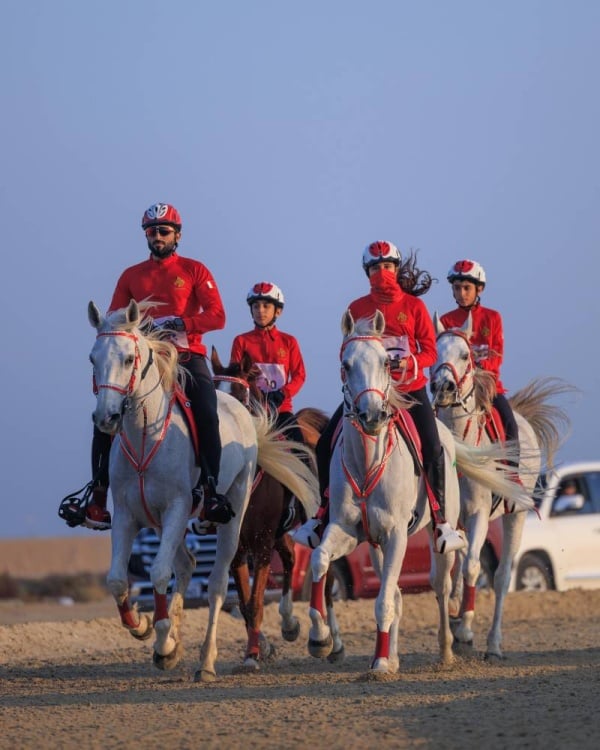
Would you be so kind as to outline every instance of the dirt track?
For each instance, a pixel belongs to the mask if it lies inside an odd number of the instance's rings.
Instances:
[[[240,621],[223,613],[220,630],[219,681],[211,685],[193,683],[199,643],[206,624],[206,610],[187,611],[183,635],[188,648],[183,664],[171,673],[158,672],[151,664],[151,642],[137,643],[120,627],[109,603],[74,608],[26,605],[0,608],[0,626],[1,681],[0,748],[134,748],[142,742],[145,748],[276,748],[337,748],[372,747],[401,748],[596,748],[600,726],[596,709],[600,687],[600,591],[509,595],[504,631],[505,662],[485,663],[481,657],[492,609],[492,596],[484,593],[478,599],[479,620],[474,653],[459,658],[453,668],[441,671],[436,665],[435,607],[432,593],[404,597],[400,673],[383,681],[368,681],[366,673],[374,643],[373,601],[340,603],[338,610],[348,656],[344,664],[336,667],[307,656],[305,643],[308,626],[306,604],[296,605],[302,624],[302,638],[294,645],[281,641],[276,604],[267,608],[265,630],[278,647],[278,658],[257,675],[231,674],[243,655],[244,635]]]

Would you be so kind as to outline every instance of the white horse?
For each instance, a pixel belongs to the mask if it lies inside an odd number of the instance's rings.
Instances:
[[[182,659],[183,651],[180,636],[183,600],[195,563],[184,542],[187,524],[192,512],[192,492],[199,475],[187,421],[175,395],[182,372],[178,366],[176,348],[157,334],[144,334],[140,310],[143,306],[132,300],[128,307],[104,317],[92,301],[88,307],[88,318],[98,334],[90,358],[93,365],[97,401],[93,419],[99,429],[114,436],[110,457],[109,470],[114,507],[112,530],[112,558],[107,583],[116,600],[123,624],[136,638],[146,639],[155,631],[154,662],[160,669],[171,669]],[[216,559],[208,581],[209,614],[207,631],[200,653],[200,666],[195,680],[210,681],[216,679],[215,664],[217,656],[217,621],[227,590],[229,567],[237,548],[240,528],[248,502],[258,458],[262,457],[268,465],[283,464],[286,479],[300,461],[284,447],[282,441],[274,441],[266,434],[267,422],[253,419],[245,407],[227,394],[217,394],[222,453],[218,491],[226,495],[235,513],[231,522],[218,528]],[[160,537],[160,546],[150,571],[155,597],[154,622],[129,605],[127,567],[134,537],[142,527],[154,527]],[[176,588],[168,607],[167,588],[173,574],[176,579]]]
[[[475,587],[480,571],[480,553],[486,537],[490,520],[503,514],[503,545],[501,558],[494,577],[495,607],[492,625],[487,638],[486,658],[502,658],[502,617],[505,598],[509,585],[513,560],[520,546],[526,511],[534,508],[532,498],[536,481],[542,467],[542,456],[551,465],[560,441],[559,423],[568,425],[568,418],[561,408],[546,403],[550,397],[574,390],[562,381],[548,378],[536,381],[509,398],[518,426],[520,449],[519,477],[528,496],[502,500],[503,493],[491,491],[476,479],[462,476],[460,480],[461,500],[461,520],[467,531],[468,549],[466,555],[462,552],[462,572],[458,569],[451,604],[461,619],[453,631],[458,643],[472,644],[474,635],[472,629],[475,611]],[[437,335],[438,358],[431,370],[431,387],[435,408],[440,419],[454,434],[470,445],[486,447],[493,444],[485,429],[486,418],[491,411],[495,388],[493,376],[476,367],[469,342],[472,332],[472,323],[470,314],[461,329],[445,329],[436,313],[433,317]],[[507,445],[507,458],[511,458],[514,449]],[[506,512],[506,505],[515,512]]]

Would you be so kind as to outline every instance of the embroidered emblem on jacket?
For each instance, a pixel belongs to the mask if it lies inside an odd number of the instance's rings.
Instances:
[[[481,335],[484,337],[489,337],[491,331],[490,330],[488,327],[483,327],[481,330]]]
[[[399,312],[397,316],[397,321],[401,323],[406,323],[408,319],[408,315],[404,312]]]
[[[184,286],[185,286],[185,282],[181,277],[177,276],[173,283],[176,287],[180,288]]]
[[[279,348],[277,352],[277,355],[278,359],[283,360],[286,358],[286,354],[287,354],[286,350],[283,348]]]

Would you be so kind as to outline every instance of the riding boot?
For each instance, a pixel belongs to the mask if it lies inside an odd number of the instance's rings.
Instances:
[[[465,540],[451,525],[445,518],[445,458],[443,450],[428,466],[426,471],[429,488],[428,496],[433,520],[436,551],[442,554],[462,549],[465,545]],[[437,499],[437,508],[434,506]],[[434,494],[433,498],[430,493]]]
[[[85,520],[83,524],[85,527],[96,530],[109,530],[111,527],[111,517],[110,513],[107,509],[107,497],[108,487],[97,485],[92,488],[92,502],[87,506]]]
[[[193,522],[192,529],[195,533],[206,533],[208,527],[215,525],[223,525],[228,523],[236,514],[226,496],[217,492],[217,482],[211,474],[203,467],[199,481],[192,491],[194,506],[201,505],[200,517]]]

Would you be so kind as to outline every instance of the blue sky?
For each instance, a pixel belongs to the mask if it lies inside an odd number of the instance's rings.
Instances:
[[[561,461],[598,458],[597,395],[600,383],[596,340],[600,178],[598,72],[600,68],[600,4],[593,1],[421,2],[386,1],[228,2],[129,0],[83,3],[76,0],[32,0],[3,4],[1,120],[4,293],[1,301],[4,338],[0,386],[4,399],[0,468],[3,479],[1,537],[55,536],[93,533],[69,530],[55,513],[61,497],[88,481],[92,399],[88,354],[94,341],[85,310],[91,298],[105,310],[121,270],[147,256],[139,221],[146,206],[156,201],[172,202],[185,221],[180,253],[205,261],[219,284],[229,318],[225,330],[205,337],[227,359],[233,337],[251,326],[244,295],[255,281],[272,280],[284,290],[287,302],[280,327],[299,338],[309,378],[295,405],[334,409],[340,398],[338,365],[339,323],[344,307],[368,288],[360,263],[363,246],[374,239],[391,239],[403,252],[418,248],[420,264],[441,281],[423,298],[432,313],[453,307],[445,275],[451,263],[464,256],[479,259],[489,276],[484,301],[504,314],[506,347],[503,382],[514,391],[536,376],[561,376],[581,389],[581,397],[563,402],[572,419],[572,435],[560,453]]]

